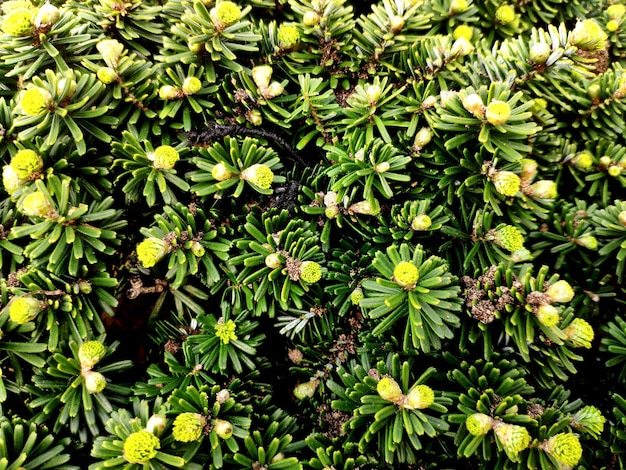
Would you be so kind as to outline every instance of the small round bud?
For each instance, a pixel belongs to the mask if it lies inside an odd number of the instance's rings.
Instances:
[[[308,11],[304,14],[303,19],[303,24],[308,27],[312,27],[317,25],[320,23],[321,19],[320,15],[314,11]]]
[[[395,266],[393,273],[393,279],[398,285],[404,289],[410,289],[414,288],[419,278],[419,271],[417,267],[412,262],[406,261],[402,261]]]
[[[115,69],[118,63],[118,62],[124,51],[124,45],[120,42],[114,39],[107,39],[99,41],[96,45],[96,48],[100,53],[107,66]]]
[[[462,38],[466,39],[468,41],[472,41],[474,29],[470,26],[465,24],[461,24],[454,29],[452,35],[455,40]]]
[[[589,323],[583,319],[579,318],[575,318],[563,331],[563,332],[571,343],[573,347],[583,347],[587,349],[591,349],[591,343],[595,335],[593,329]]]
[[[377,391],[380,397],[385,400],[390,401],[396,403],[400,402],[404,397],[401,389],[399,384],[391,377],[383,377],[378,381],[377,386]]]
[[[538,307],[535,315],[538,321],[543,325],[547,327],[551,327],[556,325],[559,320],[559,313],[557,309],[553,306],[549,304],[543,304]]]
[[[414,139],[413,150],[418,152],[431,142],[434,134],[430,127],[422,127],[416,134]]]
[[[429,407],[433,404],[435,400],[435,396],[434,392],[431,387],[424,385],[418,385],[408,392],[404,400],[403,407],[407,409],[425,409]]]
[[[299,279],[303,281],[308,284],[316,283],[321,279],[322,275],[322,269],[321,265],[316,262],[312,261],[304,261],[300,266]]]
[[[522,426],[505,423],[499,423],[495,425],[494,430],[495,434],[502,445],[507,455],[512,460],[516,461],[519,453],[528,448],[531,438],[526,428]]]
[[[148,431],[157,436],[161,435],[165,429],[167,423],[166,416],[158,414],[153,414],[149,419],[144,430]]]
[[[538,172],[538,165],[536,161],[528,158],[525,158],[520,161],[521,165],[520,178],[525,181],[529,181],[535,178]]]
[[[504,4],[497,8],[495,15],[495,21],[502,25],[506,25],[510,24],[515,21],[516,15],[514,7],[510,5]]]
[[[390,165],[389,163],[385,161],[386,162],[382,162],[374,166],[373,170],[377,173],[384,173],[390,170]]]
[[[512,172],[508,171],[498,171],[492,176],[492,181],[497,192],[503,195],[508,197],[512,197],[516,195],[520,189],[521,181],[518,175]]]
[[[43,302],[33,297],[27,296],[22,296],[14,299],[9,305],[9,317],[12,322],[19,324],[24,324],[36,318],[38,314],[46,308],[46,304]]]
[[[380,212],[380,205],[378,200],[374,199],[373,202],[367,200],[361,201],[351,205],[348,209],[350,213],[366,215],[378,215]]]
[[[552,52],[552,48],[548,43],[539,42],[541,43],[536,43],[532,46],[530,50],[529,57],[532,62],[536,64],[544,64],[547,60]]]
[[[265,265],[270,268],[273,269],[279,268],[283,264],[279,255],[275,253],[271,253],[265,257]]]
[[[152,267],[165,256],[170,252],[171,245],[165,241],[154,237],[149,237],[137,245],[136,249],[138,261],[146,268]]]
[[[318,388],[319,382],[318,380],[308,380],[310,381],[300,383],[295,387],[293,392],[296,399],[301,400],[305,399],[310,398],[314,395],[317,388]]]
[[[452,0],[450,4],[449,13],[450,16],[460,13],[461,13],[465,12],[468,8],[468,4],[467,0]]]
[[[300,34],[297,28],[293,25],[283,24],[278,29],[277,33],[277,37],[280,47],[284,49],[288,49],[292,48],[297,45],[300,40]]]
[[[80,346],[78,354],[80,364],[82,369],[90,369],[99,362],[100,362],[105,355],[107,350],[106,346],[101,341],[95,340],[85,342]]]
[[[136,464],[146,464],[152,459],[157,456],[158,450],[160,447],[160,439],[150,432],[145,430],[141,430],[133,433],[128,436],[124,442],[123,447],[123,456],[129,463]]]
[[[595,100],[600,98],[601,92],[601,87],[597,84],[591,84],[588,88],[587,90],[589,97]]]
[[[2,23],[2,31],[10,36],[21,37],[30,35],[34,29],[34,24],[33,11],[28,8],[16,8],[5,14]]]
[[[224,181],[230,179],[236,175],[222,162],[220,162],[215,165],[211,171],[211,174],[214,179],[218,181]]]
[[[3,168],[2,178],[4,190],[10,195],[14,193],[23,183],[23,182],[18,176],[14,169],[9,165],[5,165]]]
[[[106,379],[101,373],[92,371],[87,371],[83,373],[83,377],[86,388],[89,394],[99,393],[103,391],[106,386]]]
[[[260,65],[253,67],[251,72],[253,80],[256,85],[259,89],[263,89],[269,86],[270,81],[273,71],[272,67],[269,65]]]
[[[201,257],[205,255],[206,251],[203,245],[198,241],[194,241],[191,246],[190,249],[193,255],[200,258]]]
[[[364,293],[362,289],[358,287],[351,292],[350,296],[350,300],[353,305],[359,305],[361,301],[364,297]]]
[[[619,29],[620,25],[619,21],[614,20],[610,20],[606,23],[606,27],[607,31],[611,32],[615,32]]]
[[[583,151],[576,155],[572,160],[574,167],[580,170],[589,170],[592,166],[594,162],[594,158],[592,154],[587,151]]]
[[[474,413],[466,418],[465,424],[468,431],[471,435],[476,436],[481,436],[486,435],[492,428],[493,419],[486,414],[480,413]]]
[[[241,171],[240,177],[244,180],[257,186],[262,189],[270,189],[274,176],[273,172],[267,165],[261,164],[255,164]]]
[[[335,206],[326,207],[324,212],[325,216],[329,219],[333,219],[337,217],[339,215],[340,211],[339,207],[335,205]]]
[[[228,439],[232,436],[233,432],[233,425],[228,421],[220,419],[215,419],[213,425],[213,429],[219,438],[224,439]]]
[[[59,8],[47,2],[39,8],[36,16],[34,22],[34,26],[39,29],[44,29],[49,28],[53,25],[58,21],[60,16],[60,12]]]
[[[481,97],[477,93],[473,93],[466,96],[462,99],[462,104],[465,109],[469,112],[476,117],[481,118],[485,115],[485,106]]]
[[[219,2],[214,8],[212,8],[209,13],[211,19],[216,29],[221,30],[238,21],[241,17],[241,9],[234,3],[228,0]]]
[[[605,156],[600,157],[598,161],[598,164],[601,169],[606,169],[612,164],[612,160],[610,156],[604,155]]]
[[[615,165],[610,165],[607,170],[608,175],[612,177],[616,177],[620,176],[622,172],[622,168],[618,165],[614,164]]]
[[[196,77],[192,76],[190,77],[186,77],[182,85],[182,90],[185,95],[193,95],[199,92],[202,88],[202,82]]]
[[[164,85],[159,88],[159,97],[164,100],[168,100],[179,99],[184,95],[182,90],[176,87],[169,85]]]
[[[399,15],[394,15],[390,17],[390,32],[394,34],[397,34],[401,32],[405,24],[405,21],[403,17]]]
[[[20,105],[23,112],[29,116],[36,116],[44,114],[50,110],[54,103],[52,97],[48,91],[42,88],[36,87],[26,89],[21,96]]]
[[[450,51],[452,55],[462,57],[468,55],[474,51],[474,47],[469,40],[464,37],[459,37],[461,38],[456,39],[452,46]]]
[[[159,169],[173,169],[176,163],[180,158],[179,153],[176,149],[168,145],[161,145],[154,150],[154,152],[149,155],[148,154],[148,158],[153,161],[154,168]]]
[[[526,194],[533,197],[541,199],[555,199],[557,196],[557,189],[558,187],[555,181],[549,180],[539,180],[528,187],[525,191]]]
[[[421,104],[420,108],[423,110],[429,109],[437,105],[437,99],[435,96],[429,95],[431,96],[426,97]]]
[[[250,110],[246,115],[246,119],[253,125],[256,126],[260,126],[263,122],[263,117],[261,113],[258,109],[252,109],[254,110]]]
[[[411,223],[411,229],[415,231],[425,231],[429,229],[432,225],[432,221],[430,217],[426,214],[421,214],[414,217]]]
[[[578,245],[593,251],[596,251],[598,248],[598,241],[595,236],[589,235],[585,235],[575,240],[575,243]]]
[[[230,397],[230,393],[228,389],[221,389],[216,393],[215,398],[216,402],[220,404],[222,404],[226,402]]]
[[[21,200],[20,204],[18,204],[19,209],[24,215],[34,217],[46,217],[54,211],[54,209],[47,195],[39,191],[36,191],[29,194]]]
[[[552,284],[546,289],[545,293],[548,297],[551,302],[560,303],[565,303],[570,302],[573,298],[575,294],[573,289],[567,281],[563,280],[559,280]]]
[[[100,67],[96,73],[97,77],[102,83],[106,84],[110,84],[118,80],[119,77],[117,72],[113,68],[109,67]]]
[[[577,436],[571,433],[564,432],[551,437],[542,447],[556,460],[564,466],[561,468],[572,468],[577,465],[582,456],[582,447]]]
[[[201,437],[207,422],[204,416],[198,413],[189,412],[185,412],[180,414],[175,418],[172,429],[172,435],[174,439],[179,442],[195,442]]]
[[[28,149],[24,149],[18,151],[11,159],[10,165],[20,179],[25,180],[41,170],[43,167],[43,160],[35,151]]]
[[[366,90],[366,94],[368,101],[370,105],[375,105],[378,101],[380,98],[382,93],[382,89],[377,85],[369,85]]]
[[[620,3],[616,3],[616,4],[611,5],[606,9],[606,13],[609,18],[613,20],[620,20],[626,13],[626,6]]]
[[[618,215],[618,221],[622,226],[626,227],[626,211],[621,211]]]
[[[490,102],[486,109],[485,117],[489,123],[495,126],[503,125],[507,122],[511,115],[511,109],[508,103],[499,100],[495,100]]]
[[[262,96],[267,99],[271,99],[282,94],[284,92],[284,88],[282,84],[276,81],[272,81],[266,90],[261,90]]]

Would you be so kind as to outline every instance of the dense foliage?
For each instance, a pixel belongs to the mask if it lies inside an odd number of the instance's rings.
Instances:
[[[626,467],[626,121],[626,5],[619,0],[376,0],[49,0],[0,1],[0,159],[3,167],[0,199],[0,468],[5,469],[409,469],[614,469]]]

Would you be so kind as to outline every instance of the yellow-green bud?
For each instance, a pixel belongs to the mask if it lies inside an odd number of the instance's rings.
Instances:
[[[518,175],[510,171],[498,171],[492,176],[492,181],[497,192],[507,197],[511,197],[516,195],[520,188],[521,181]]]
[[[129,463],[140,464],[146,464],[152,459],[157,456],[158,450],[160,447],[160,439],[150,432],[145,430],[141,430],[133,433],[128,436],[124,442],[123,447],[123,456]]]
[[[350,300],[353,305],[359,305],[361,301],[364,297],[364,293],[362,289],[358,287],[351,292],[350,296]]]
[[[19,178],[24,180],[29,178],[32,175],[40,171],[43,167],[43,160],[35,151],[28,149],[18,150],[11,160],[10,165],[13,169]]]
[[[278,29],[277,33],[277,37],[279,44],[281,48],[288,49],[294,47],[298,43],[300,39],[300,35],[298,30],[294,25],[282,24]]]
[[[271,99],[278,96],[284,92],[284,88],[282,84],[276,81],[272,81],[266,89],[259,89],[262,96],[267,99]]]
[[[515,19],[516,15],[514,7],[510,5],[504,4],[497,8],[495,15],[495,21],[500,24],[505,25],[512,23]]]
[[[377,386],[377,391],[380,397],[385,400],[390,401],[395,403],[399,403],[404,398],[404,394],[403,394],[399,384],[391,377],[383,377],[378,381]]]
[[[90,371],[83,372],[83,377],[86,388],[89,394],[100,393],[106,386],[106,379],[101,373],[88,370]]]
[[[493,241],[501,247],[513,253],[523,248],[524,238],[518,228],[512,225],[500,224],[493,232]]]
[[[50,27],[55,24],[58,20],[60,16],[60,9],[53,5],[47,2],[39,8],[36,16],[34,22],[34,26],[39,29],[45,29]]]
[[[622,226],[626,227],[626,211],[621,211],[618,215],[618,221]]]
[[[502,445],[507,455],[511,460],[516,461],[518,460],[518,454],[524,450],[529,446],[531,439],[527,429],[522,426],[505,423],[499,423],[494,427],[494,431],[499,441]]]
[[[405,397],[403,407],[407,409],[425,409],[429,407],[433,404],[435,400],[435,396],[434,392],[431,387],[424,385],[416,385]]]
[[[570,36],[570,43],[575,46],[583,50],[591,51],[604,49],[606,44],[607,36],[598,23],[592,19],[586,19],[588,20],[578,21]]]
[[[520,161],[521,165],[520,178],[525,181],[529,181],[535,178],[537,174],[538,165],[536,161],[528,158],[525,158]]]
[[[599,167],[603,169],[609,168],[608,167],[612,164],[612,160],[610,156],[605,155],[601,157],[600,156],[598,163]]]
[[[21,97],[20,104],[21,108],[26,115],[33,116],[41,115],[48,112],[53,103],[52,97],[48,91],[38,87],[25,89]]]
[[[378,215],[380,211],[380,205],[378,200],[374,199],[373,202],[367,200],[361,201],[351,205],[347,210],[351,213],[361,214],[364,215]]]
[[[35,191],[24,197],[19,205],[19,209],[24,215],[34,217],[46,217],[54,211],[54,209],[47,195],[39,191]]]
[[[2,23],[2,31],[8,35],[17,37],[26,36],[32,33],[34,29],[34,25],[33,10],[26,8],[17,8],[5,14]]]
[[[219,438],[224,439],[224,440],[228,439],[232,436],[233,432],[233,425],[228,421],[220,419],[215,419],[213,425],[213,429]]]
[[[98,78],[102,83],[106,84],[110,84],[118,80],[118,73],[113,68],[109,67],[102,67],[97,70],[96,74]]]
[[[315,393],[315,392],[319,385],[319,380],[308,380],[310,381],[300,383],[295,387],[293,392],[296,399],[301,400],[307,399],[312,397]]]
[[[105,345],[100,341],[94,340],[84,342],[80,347],[78,353],[80,364],[82,369],[90,369],[100,361],[105,356],[107,349]]]
[[[411,262],[407,261],[402,261],[396,265],[393,272],[393,280],[400,286],[405,289],[410,289],[414,288],[419,278],[419,271],[416,265]]]
[[[269,189],[272,183],[274,175],[271,169],[267,165],[261,164],[255,164],[241,171],[240,177],[244,180],[257,186],[262,189]]]
[[[124,45],[117,40],[113,39],[105,39],[100,41],[96,44],[96,48],[100,53],[107,66],[115,69],[117,65],[120,58],[124,51]]]
[[[465,109],[470,113],[476,117],[480,118],[484,117],[486,109],[482,99],[477,93],[473,93],[466,96],[462,99],[462,104]]]
[[[146,424],[145,430],[148,431],[157,436],[161,435],[165,429],[167,423],[166,416],[159,414],[153,414],[149,419]]]
[[[191,246],[190,249],[193,255],[197,257],[203,257],[206,251],[204,246],[198,241],[194,241]]]
[[[411,229],[417,231],[424,231],[429,229],[432,225],[432,221],[430,217],[426,214],[421,214],[414,217],[411,223]]]
[[[220,340],[222,344],[227,344],[232,341],[239,339],[235,333],[236,325],[234,321],[229,319],[225,323],[223,317],[220,318],[215,326],[215,334]]]
[[[176,87],[169,85],[164,85],[159,88],[159,98],[166,100],[178,99],[182,98],[183,94],[182,90]]]
[[[543,325],[547,327],[551,327],[556,325],[559,320],[559,313],[557,309],[553,306],[549,304],[543,304],[538,307],[535,315],[538,321]]]
[[[228,0],[219,2],[215,7],[210,10],[210,17],[216,29],[221,30],[238,21],[241,17],[241,10],[238,5]]]
[[[503,125],[507,122],[511,115],[511,109],[508,103],[498,100],[494,100],[490,102],[486,109],[485,116],[489,123],[495,126]]]
[[[452,55],[462,57],[468,55],[474,51],[474,47],[469,40],[464,37],[459,37],[461,38],[456,39],[452,45],[450,51]]]
[[[533,256],[531,252],[526,248],[523,247],[511,253],[510,258],[512,261],[518,263],[532,260]]]
[[[471,41],[473,36],[473,28],[470,26],[465,24],[461,24],[454,29],[452,35],[455,40],[462,38],[466,39],[467,41]]]
[[[301,263],[299,271],[299,278],[303,281],[308,284],[316,283],[321,279],[322,275],[322,269],[321,265],[316,262],[312,261],[305,261]]]
[[[431,142],[434,134],[430,127],[423,127],[416,133],[413,146],[414,151],[418,152]]]
[[[582,447],[577,436],[571,433],[560,433],[548,439],[542,448],[563,466],[562,468],[571,468],[577,465],[582,456]]]
[[[172,433],[174,440],[181,442],[195,442],[201,437],[206,426],[207,422],[204,416],[198,413],[189,412],[185,412],[178,415],[175,419],[173,424]]]
[[[260,126],[263,122],[263,117],[261,113],[258,109],[254,109],[249,111],[246,115],[247,120],[252,124],[255,126]]]
[[[335,206],[326,207],[324,212],[326,217],[329,219],[333,219],[337,217],[339,215],[340,211],[339,207],[337,205],[333,205]]]
[[[279,268],[282,264],[282,262],[280,257],[281,256],[276,253],[271,253],[265,257],[265,265],[270,268],[273,269]]]
[[[3,186],[6,192],[10,195],[14,193],[23,183],[13,168],[9,165],[5,165],[3,168],[2,181],[3,179]]]
[[[405,24],[405,21],[403,17],[399,15],[394,15],[390,17],[390,31],[391,33],[396,34],[400,33]]]
[[[373,170],[377,173],[384,173],[390,170],[390,165],[389,163],[385,161],[386,162],[382,162],[374,166]]]
[[[468,4],[467,0],[452,0],[450,4],[449,13],[450,16],[460,13],[461,13],[465,12],[468,8]]]
[[[589,235],[585,235],[575,240],[575,243],[578,245],[588,249],[594,251],[598,249],[598,241],[595,236]]]
[[[375,105],[378,101],[380,98],[382,93],[382,89],[377,85],[369,85],[365,90],[368,102],[371,105]]]
[[[527,188],[525,192],[530,196],[541,199],[554,199],[558,196],[557,190],[558,188],[556,182],[551,180],[539,180],[532,184]]]
[[[136,249],[139,262],[146,268],[152,267],[166,255],[168,254],[171,248],[170,244],[163,240],[155,237],[149,237],[137,245]]]
[[[213,178],[218,181],[224,181],[230,179],[236,175],[222,162],[218,162],[213,168],[211,172]]]
[[[154,152],[149,154],[148,158],[153,161],[153,166],[157,169],[173,169],[176,163],[180,158],[179,153],[176,149],[168,145],[161,145],[154,150]]]
[[[606,29],[610,32],[614,32],[618,30],[620,25],[619,21],[613,20],[609,20],[606,24]]]
[[[622,4],[619,3],[611,5],[606,9],[606,13],[609,18],[615,20],[620,20],[626,13],[626,7]]]
[[[552,284],[546,289],[545,294],[547,295],[551,302],[561,303],[565,303],[569,302],[573,299],[574,295],[574,290],[568,282],[564,280],[559,280]]]
[[[593,329],[589,323],[583,319],[579,318],[575,318],[563,331],[563,332],[574,347],[583,347],[587,349],[591,349],[591,343],[595,336]]]
[[[308,11],[304,14],[303,19],[303,24],[308,27],[312,27],[317,25],[320,23],[321,19],[320,15],[314,11]]]
[[[482,436],[488,433],[492,428],[493,421],[492,418],[485,414],[481,413],[475,413],[467,417],[465,424],[468,431],[471,435],[476,436]]]
[[[587,151],[583,151],[575,156],[572,160],[573,165],[580,170],[589,170],[592,166],[594,162],[594,158],[592,154]]]
[[[186,77],[182,85],[182,90],[185,95],[192,95],[198,93],[202,88],[202,82],[196,77],[192,76],[190,77]]]
[[[576,412],[571,421],[571,425],[573,428],[583,430],[590,433],[599,435],[603,432],[606,419],[602,414],[600,410],[594,406],[588,405]]]
[[[548,43],[539,42],[541,43],[536,43],[531,47],[529,55],[531,61],[536,64],[543,64],[547,61],[549,57],[552,52],[552,48]]]
[[[622,172],[622,168],[618,165],[617,164],[613,164],[608,167],[607,171],[608,175],[612,177],[616,177],[620,176]]]
[[[601,94],[601,87],[597,84],[590,84],[587,90],[589,97],[595,100],[599,98]]]
[[[28,296],[24,296],[14,299],[9,306],[9,317],[12,322],[19,324],[24,324],[36,318],[39,313],[45,308],[46,304],[43,302],[33,297]]]

